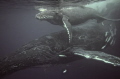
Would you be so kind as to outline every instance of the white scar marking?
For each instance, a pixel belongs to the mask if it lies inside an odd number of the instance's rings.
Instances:
[[[69,43],[70,41],[70,34],[69,30],[66,25],[64,21],[63,22],[63,23],[65,27],[67,30],[67,32],[69,36]]]
[[[66,68],[63,72],[64,73],[68,72],[67,71]]]
[[[105,44],[101,49],[103,49],[107,46]]]
[[[47,11],[47,9],[41,8],[37,9],[42,12]]]
[[[59,57],[68,57],[65,55],[59,55]]]
[[[108,32],[105,32],[105,38],[108,34]]]

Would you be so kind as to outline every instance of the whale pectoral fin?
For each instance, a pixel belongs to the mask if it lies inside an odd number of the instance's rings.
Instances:
[[[72,54],[73,52],[75,56],[76,55],[84,57],[90,59],[98,60],[103,62],[106,63],[111,64],[115,66],[120,66],[120,58],[109,54],[107,54],[101,51],[87,51],[79,48],[76,48],[71,50],[72,52]]]
[[[72,39],[72,27],[68,20],[68,17],[64,15],[63,16],[62,21],[65,29],[66,29],[69,36],[69,43],[71,43]]]

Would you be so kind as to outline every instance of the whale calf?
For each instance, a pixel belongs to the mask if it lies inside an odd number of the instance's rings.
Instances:
[[[38,6],[37,9],[41,12],[37,14],[36,15],[35,17],[40,20],[45,20],[51,23],[51,24],[63,26],[67,31],[67,33],[69,37],[69,44],[72,40],[72,26],[74,26],[85,22],[90,19],[95,19],[99,22],[102,22],[104,20],[116,21],[120,21],[120,19],[111,19],[101,16],[103,15],[96,10],[92,8],[84,6],[84,5],[76,3],[62,3],[58,6],[53,6],[55,7],[49,6]]]

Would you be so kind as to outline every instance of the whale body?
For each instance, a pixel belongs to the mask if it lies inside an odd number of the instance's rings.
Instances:
[[[0,77],[4,77],[7,75],[23,69],[39,65],[43,66],[47,64],[65,64],[74,61],[79,60],[82,58],[92,59],[97,60],[116,66],[120,66],[120,58],[106,53],[102,51],[102,50],[111,45],[114,44],[115,40],[116,30],[115,30],[116,28],[112,25],[110,29],[109,25],[104,26],[100,24],[97,23],[96,20],[92,20],[80,26],[72,27],[73,31],[73,43],[70,45],[67,41],[68,38],[65,30],[58,32],[50,34],[44,36],[34,40],[24,45],[14,53],[13,53],[10,55],[6,55],[5,57],[1,58],[0,59]]]

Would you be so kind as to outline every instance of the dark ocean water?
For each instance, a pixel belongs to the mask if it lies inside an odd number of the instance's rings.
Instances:
[[[15,52],[18,49],[23,45],[29,42],[30,41],[40,37],[44,35],[62,30],[63,30],[63,28],[58,26],[53,25],[47,22],[40,22],[39,20],[35,19],[35,14],[39,12],[35,10],[33,6],[25,6],[19,7],[21,6],[7,5],[9,6],[0,7],[0,56],[3,56],[7,54]],[[103,62],[92,60],[84,59],[82,60],[81,60],[69,63],[69,65],[59,65],[47,67],[34,68],[30,68],[16,72],[2,79],[120,79],[120,67],[115,67],[111,65],[103,63]],[[120,22],[116,22],[117,30],[117,38],[116,43],[114,46],[110,47],[105,50],[106,52],[114,55],[120,57]],[[119,18],[120,11],[119,9],[118,11],[114,12],[117,18],[118,16]],[[63,72],[66,68],[67,69],[67,73],[63,73]]]

